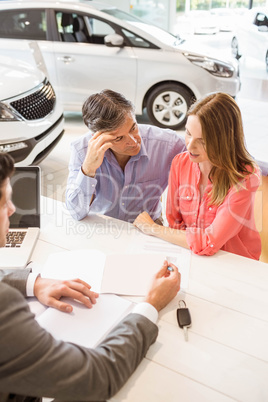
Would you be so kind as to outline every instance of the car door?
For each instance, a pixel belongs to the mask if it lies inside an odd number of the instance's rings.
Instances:
[[[131,47],[109,47],[104,44],[104,36],[115,33],[115,29],[113,25],[108,22],[91,15],[80,14],[64,11],[55,11],[55,17],[54,19],[58,36],[53,44],[54,60],[56,68],[58,91],[64,104],[65,110],[81,110],[82,104],[88,96],[103,89],[111,89],[122,93],[130,100],[135,101],[136,87],[137,61]]]

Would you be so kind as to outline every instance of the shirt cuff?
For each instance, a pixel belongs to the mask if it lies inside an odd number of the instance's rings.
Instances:
[[[144,316],[154,323],[155,325],[158,319],[158,313],[156,309],[150,304],[146,302],[142,302],[138,304],[133,308],[132,313],[134,313],[139,314]]]
[[[89,176],[87,176],[83,173],[82,168],[80,168],[76,180],[76,184],[82,189],[85,194],[89,194],[89,195],[94,193],[96,185],[97,185],[97,180],[95,177],[93,178]]]
[[[36,279],[40,274],[38,273],[30,273],[28,276],[26,286],[26,296],[29,297],[33,297],[34,295],[34,286]]]

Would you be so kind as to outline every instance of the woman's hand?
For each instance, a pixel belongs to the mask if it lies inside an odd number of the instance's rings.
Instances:
[[[139,214],[133,223],[134,225],[144,233],[148,235],[155,235],[154,231],[159,225],[156,224],[147,212],[143,211],[140,215]]]

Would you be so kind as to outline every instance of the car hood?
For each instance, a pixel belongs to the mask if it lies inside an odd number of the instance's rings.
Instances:
[[[192,40],[177,36],[177,37],[162,29],[153,25],[137,22],[131,22],[128,24],[133,26],[141,32],[146,32],[147,35],[146,38],[151,41],[162,49],[170,51],[170,50],[177,51],[184,53],[199,55],[216,59],[220,61],[234,65],[237,62],[231,57],[230,50],[226,51],[226,55],[222,50],[220,52],[210,47],[205,45],[201,45],[195,41],[195,39]],[[145,36],[143,33],[143,37]]]
[[[0,56],[0,94],[1,100],[6,100],[12,97],[17,96],[36,87],[38,85],[43,81],[45,77],[43,73],[38,69],[34,66],[20,60],[5,56]]]
[[[237,61],[231,56],[230,51],[229,49],[225,51],[222,50],[220,51],[217,50],[205,45],[201,45],[200,43],[194,43],[194,39],[193,41],[189,40],[185,40],[180,43],[176,48],[180,50],[181,52],[190,54],[199,55],[206,57],[212,58],[232,65],[236,65]]]

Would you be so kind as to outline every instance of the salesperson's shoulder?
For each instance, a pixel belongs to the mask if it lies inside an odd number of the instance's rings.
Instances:
[[[138,124],[140,134],[144,142],[148,141],[165,142],[170,143],[179,141],[181,138],[176,132],[170,129],[165,129],[155,126],[143,124]]]

